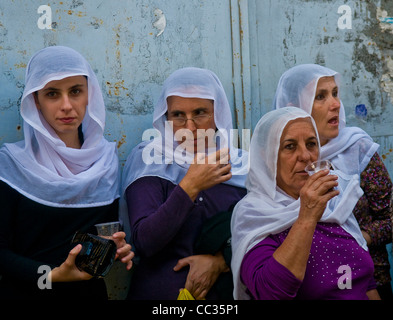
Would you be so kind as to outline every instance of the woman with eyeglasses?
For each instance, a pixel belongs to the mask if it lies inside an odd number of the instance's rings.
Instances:
[[[140,260],[135,269],[130,288],[129,299],[177,299],[180,289],[186,288],[195,299],[214,299],[232,297],[232,286],[223,289],[229,283],[220,279],[227,278],[231,283],[229,242],[231,209],[246,193],[244,186],[247,162],[247,154],[235,148],[228,148],[229,135],[232,128],[232,119],[229,104],[221,83],[215,74],[208,70],[196,68],[186,68],[175,71],[164,83],[162,93],[154,110],[153,126],[160,133],[154,140],[140,143],[129,155],[123,174],[123,188],[127,202],[131,231],[131,241]],[[147,160],[148,149],[156,152],[153,162]]]

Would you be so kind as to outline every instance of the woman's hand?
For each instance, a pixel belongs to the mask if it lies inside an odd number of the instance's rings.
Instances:
[[[373,289],[366,292],[367,297],[368,295],[369,300],[381,300],[381,299],[377,290],[375,289]]]
[[[115,259],[120,259],[121,262],[126,264],[126,270],[130,270],[133,264],[132,260],[134,256],[134,252],[131,251],[131,245],[126,243],[125,239],[125,235],[126,236],[124,232],[117,232],[112,235],[112,240],[116,243],[117,247],[117,251],[116,254]]]
[[[338,190],[334,189],[338,184],[337,179],[339,178],[335,175],[329,175],[329,170],[321,170],[308,178],[305,184],[300,191],[300,204],[299,220],[310,220],[316,223],[320,220],[327,206],[327,202],[339,194]]]
[[[83,271],[79,270],[75,264],[76,257],[80,252],[82,248],[82,244],[79,244],[70,251],[68,256],[66,260],[58,267],[52,269],[47,278],[52,282],[69,282],[76,281],[89,280],[93,277],[91,275]]]
[[[174,271],[178,271],[184,267],[188,266],[190,267],[186,281],[185,287],[193,296],[196,300],[200,300],[204,299],[209,291],[216,281],[219,276],[222,272],[227,272],[230,270],[225,261],[221,253],[216,254],[218,255],[196,255],[187,257],[179,260],[177,264],[174,268]]]
[[[229,180],[232,176],[231,171],[231,166],[229,162],[230,157],[228,148],[224,148],[206,157],[205,155],[196,155],[185,176],[179,183],[180,187],[187,193],[192,201],[196,200],[197,195],[202,191]]]

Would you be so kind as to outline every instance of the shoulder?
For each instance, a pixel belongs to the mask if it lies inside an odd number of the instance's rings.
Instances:
[[[19,192],[16,190],[6,182],[1,180],[0,181],[0,193],[2,197],[7,197],[7,198],[11,196],[12,197],[17,197],[19,196]]]
[[[379,176],[383,176],[388,175],[388,172],[385,166],[383,161],[377,152],[371,157],[371,158],[366,168],[365,169],[362,173],[362,178],[368,175],[374,173],[372,174],[378,173]]]
[[[170,189],[175,189],[176,185],[169,181],[160,177],[154,176],[144,176],[137,179],[130,184],[126,190],[126,193],[133,193],[143,195],[145,196],[157,193],[166,193]]]
[[[150,186],[155,185],[155,186],[159,185],[162,186],[173,185],[174,187],[174,184],[168,180],[164,179],[160,177],[154,176],[144,176],[135,180],[131,185],[138,186]]]

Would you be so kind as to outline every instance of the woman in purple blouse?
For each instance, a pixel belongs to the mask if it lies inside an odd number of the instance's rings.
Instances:
[[[341,75],[337,72],[328,68],[315,64],[303,64],[294,67],[283,73],[278,84],[274,102],[274,108],[289,106],[299,107],[311,115],[315,120],[321,144],[320,154],[323,159],[331,161],[336,168],[347,174],[356,174],[360,176],[360,185],[364,193],[353,210],[368,246],[374,263],[374,275],[377,285],[377,289],[382,299],[393,299],[392,292],[389,261],[386,245],[392,242],[392,209],[390,204],[392,193],[392,182],[381,158],[378,153],[379,145],[363,130],[357,127],[346,126],[346,117],[344,105],[340,98]]]
[[[217,299],[220,295],[215,285],[221,274],[229,274],[230,259],[226,262],[222,248],[212,253],[201,252],[196,249],[196,243],[206,221],[222,212],[229,211],[246,193],[244,185],[248,161],[245,153],[239,154],[239,150],[232,148],[228,149],[232,125],[231,113],[224,89],[216,75],[209,70],[194,68],[185,68],[176,71],[165,81],[162,92],[154,112],[153,126],[158,132],[155,139],[141,143],[131,153],[124,168],[123,187],[128,207],[128,215],[130,222],[131,236],[139,261],[136,265],[129,292],[129,299],[177,299],[180,289],[185,288],[197,299]],[[228,221],[228,234],[230,230]]]
[[[306,164],[318,160],[320,145],[315,123],[311,116],[299,108],[287,107],[267,113],[257,124],[250,146],[250,170],[246,183],[248,194],[235,207],[232,219],[232,269],[235,287],[234,294],[236,299],[379,299],[373,275],[373,263],[367,249],[367,245],[352,211],[363,192],[359,185],[359,177],[355,175],[347,175],[338,170],[332,171],[322,170],[309,177],[305,170]]]

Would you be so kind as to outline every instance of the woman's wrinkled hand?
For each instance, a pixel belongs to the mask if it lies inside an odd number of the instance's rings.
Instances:
[[[321,218],[327,206],[327,202],[339,194],[339,191],[334,188],[338,186],[338,177],[335,175],[330,175],[328,170],[321,170],[308,178],[305,184],[300,191],[300,207],[299,218],[302,219],[312,220],[318,222]]]
[[[174,271],[178,271],[183,268],[189,266],[189,270],[185,285],[185,287],[192,295],[196,300],[200,300],[204,299],[209,291],[216,281],[219,276],[222,272],[228,272],[229,268],[226,264],[222,254],[213,255],[195,255],[180,259],[174,268]]]
[[[228,181],[232,177],[231,170],[231,165],[229,162],[230,157],[228,148],[225,148],[207,156],[203,154],[198,154],[196,155],[185,176],[179,184],[182,189],[188,194],[192,201],[194,201],[199,193],[204,190],[206,190],[218,184]]]

